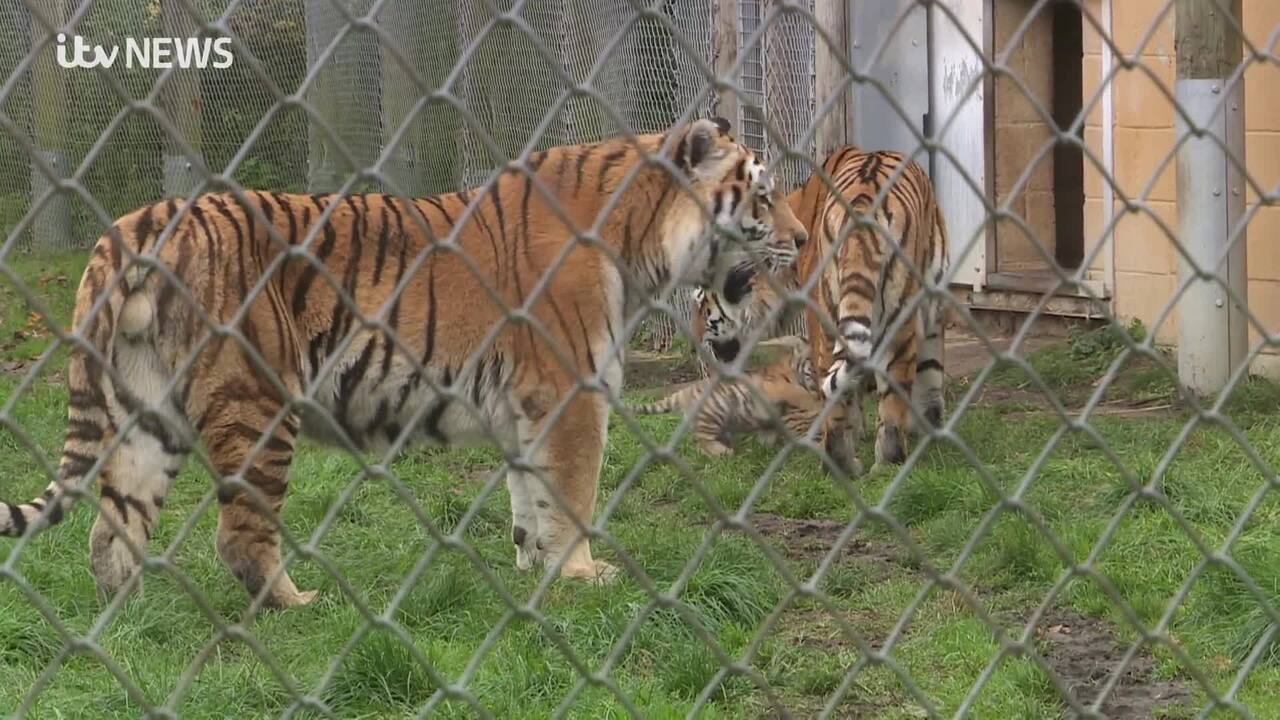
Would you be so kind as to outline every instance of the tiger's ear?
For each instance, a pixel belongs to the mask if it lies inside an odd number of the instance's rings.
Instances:
[[[713,117],[712,121],[722,133],[727,134],[731,133],[731,125],[729,120],[719,116]]]
[[[707,157],[715,145],[718,138],[726,133],[715,120],[707,119],[700,119],[691,124],[680,146],[682,151],[680,159],[684,165],[685,169],[690,170],[699,166]]]

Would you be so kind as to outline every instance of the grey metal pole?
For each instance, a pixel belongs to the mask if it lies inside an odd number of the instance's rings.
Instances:
[[[68,71],[60,67],[56,60],[56,37],[40,53],[32,67],[32,122],[37,156],[48,168],[47,172],[33,162],[31,178],[31,195],[33,204],[39,203],[46,194],[70,173],[67,145],[67,107],[66,80]],[[38,249],[64,249],[72,246],[69,195],[60,191],[52,191],[32,222],[32,245]],[[64,0],[44,0],[31,3],[32,51],[51,38],[45,23],[56,29],[66,18]]]
[[[379,22],[389,41],[379,41],[381,52],[382,91],[381,100],[383,153],[423,95],[410,73],[414,74],[430,90],[441,89],[457,61],[460,52],[458,26],[459,4],[453,0],[389,0],[380,7]],[[427,104],[412,120],[409,130],[391,152],[386,170],[411,197],[456,191],[461,185],[459,166],[462,154],[458,143],[460,116],[456,109],[440,100]],[[399,60],[390,50],[391,41],[398,47]]]
[[[850,80],[846,75],[843,67],[834,58],[839,54],[849,59],[847,39],[849,7],[840,0],[816,0],[815,5],[815,17],[837,46],[832,48],[815,32],[815,87],[814,108],[820,108],[833,96],[842,95],[838,104],[820,121],[816,134],[816,158],[819,162],[836,149],[849,143],[848,122],[848,105],[850,101]]]
[[[737,59],[739,41],[738,32],[738,0],[714,0],[712,8],[713,67],[718,78],[731,82],[737,87],[741,87],[740,72],[730,78],[730,70]],[[736,92],[732,90],[719,90],[716,96],[715,110],[717,115],[724,117],[732,122],[739,133],[739,101]]]
[[[1247,296],[1245,237],[1232,237],[1244,211],[1244,179],[1242,170],[1245,154],[1243,82],[1227,83],[1241,59],[1241,39],[1232,24],[1241,18],[1241,0],[1177,0],[1175,51],[1177,58],[1176,100],[1195,128],[1179,115],[1177,119],[1177,206],[1179,240],[1189,257],[1179,257],[1179,281],[1191,280],[1178,305],[1178,366],[1180,383],[1194,392],[1207,394],[1221,391],[1247,353],[1247,328],[1244,308],[1232,301],[1231,293],[1243,302]],[[1196,268],[1213,276],[1209,279],[1195,278]]]
[[[202,112],[200,70],[193,68],[174,68],[161,92],[161,105],[173,126],[191,148],[197,157],[190,157],[183,153],[179,144],[170,137],[166,137],[163,165],[163,192],[170,197],[185,197],[194,192],[199,180],[197,168],[198,156],[202,151]],[[165,32],[169,37],[184,38],[196,37],[199,30],[198,21],[189,14],[186,5],[199,6],[194,2],[179,0],[162,0],[160,7]]]

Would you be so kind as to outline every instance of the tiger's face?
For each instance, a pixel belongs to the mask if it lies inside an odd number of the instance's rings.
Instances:
[[[692,293],[693,311],[693,334],[696,340],[708,345],[720,362],[733,362],[741,348],[741,341],[751,328],[764,321],[771,311],[784,301],[784,295],[795,290],[795,273],[793,268],[784,268],[775,272],[769,270],[760,263],[753,262],[739,265],[732,270],[719,290],[702,287],[695,288]]]
[[[808,232],[793,211],[783,192],[765,178],[754,181],[731,181],[722,186],[714,198],[713,209],[718,227],[730,231],[731,243],[734,230],[740,237],[745,246],[729,248],[734,255],[748,262],[763,262],[772,273],[793,266],[801,248],[808,241]]]
[[[775,273],[794,266],[800,250],[808,241],[808,230],[795,214],[785,194],[780,189],[774,188],[758,200],[763,207],[762,212],[767,213],[771,231],[768,237],[765,260],[771,273]]]
[[[765,374],[775,378],[796,382],[810,392],[819,392],[813,369],[811,347],[807,339],[796,335],[789,335],[773,339],[776,345],[785,350],[786,354],[765,369]]]
[[[724,294],[696,286],[691,294],[694,310],[694,335],[697,340],[707,345],[718,360],[725,363],[734,361],[741,349],[741,343],[738,336],[746,322],[746,303],[741,301],[737,303],[730,302]]]
[[[723,205],[716,208],[718,220],[723,226],[738,227],[745,238],[746,248],[732,254],[733,262],[728,272],[715,280],[694,288],[692,296],[695,310],[695,337],[710,346],[722,362],[733,361],[741,347],[739,337],[754,315],[757,320],[779,301],[777,287],[788,286],[800,248],[808,241],[808,233],[782,192],[763,183],[750,186],[729,182],[720,195]]]
[[[701,287],[695,287],[692,292],[692,300],[696,315],[695,319],[703,341],[713,343],[725,341],[735,336],[741,320],[739,308],[726,302],[720,294]]]

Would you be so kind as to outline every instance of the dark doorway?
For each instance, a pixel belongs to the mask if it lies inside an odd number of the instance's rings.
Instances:
[[[1083,105],[1083,21],[1080,7],[1074,2],[1061,0],[1053,5],[1053,74],[1052,115],[1057,126],[1064,132],[1078,122],[1079,128],[1075,135],[1076,143],[1066,143],[1061,137],[1054,150],[1054,200],[1056,221],[1055,244],[1055,258],[1060,266],[1067,269],[1079,268],[1084,256],[1084,192],[1083,119],[1079,118]]]

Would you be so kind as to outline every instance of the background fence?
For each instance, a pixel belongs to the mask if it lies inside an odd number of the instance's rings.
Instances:
[[[200,15],[196,22],[176,3],[103,0],[81,6],[64,0],[30,3],[51,18],[78,18],[75,31],[95,42],[132,37],[186,37],[209,22],[221,21],[237,41],[237,51],[255,59],[218,72],[176,71],[160,90],[158,104],[212,172],[224,172],[237,154],[246,151],[230,173],[242,185],[324,193],[338,189],[354,167],[370,167],[398,133],[401,138],[382,170],[401,193],[426,195],[482,184],[500,163],[454,107],[437,103],[415,112],[422,87],[441,87],[465,53],[470,53],[448,89],[491,134],[501,151],[513,157],[533,138],[535,149],[614,137],[620,130],[594,97],[575,96],[541,133],[535,133],[561,89],[559,78],[520,27],[497,25],[481,33],[510,2],[492,5],[481,0],[392,0],[381,5],[371,28],[357,27],[347,31],[303,95],[307,107],[276,105],[293,94],[350,17],[366,15],[373,1],[336,4],[326,0],[192,0]],[[106,138],[82,183],[110,214],[118,215],[161,195],[182,195],[194,188],[200,173],[172,143],[154,116],[135,112],[113,125],[129,101],[147,98],[162,73],[160,69],[112,69],[110,73],[123,95],[98,73],[62,73],[29,53],[44,33],[23,0],[5,0],[0,6],[0,72],[11,81],[2,107],[17,131],[31,136],[63,172],[79,166],[89,149]],[[717,94],[707,91],[708,76],[692,58],[710,63],[717,30],[713,0],[661,2],[655,11],[670,22],[643,18],[630,33],[611,44],[617,30],[635,9],[628,1],[543,0],[529,5],[521,15],[543,44],[559,52],[559,69],[580,83],[600,60],[593,87],[635,133],[668,128],[691,103],[704,115],[715,109]],[[770,27],[742,65],[742,84],[749,101],[734,120],[745,142],[759,151],[800,142],[813,114],[814,30],[801,16],[788,17]],[[22,248],[85,248],[104,230],[83,203],[59,199],[18,240]],[[9,235],[48,183],[21,148],[7,143],[0,151],[0,232]],[[749,38],[763,18],[762,2],[742,0],[739,11],[741,39]],[[651,328],[658,348],[670,344],[675,330],[665,318],[656,318]],[[787,158],[778,169],[789,184],[801,180],[801,163]],[[778,134],[768,139],[761,112],[771,114]],[[390,191],[389,183],[373,180],[362,187]],[[315,130],[316,122],[328,123],[336,138]],[[671,27],[679,28],[688,48],[675,41]],[[394,43],[399,60],[385,47]]]
[[[413,452],[379,463],[310,447],[297,456],[287,522],[311,533],[290,541],[295,575],[324,592],[316,608],[257,616],[207,548],[188,540],[215,501],[200,467],[184,473],[154,538],[146,595],[102,606],[93,603],[81,551],[90,513],[82,509],[55,532],[7,546],[0,568],[0,710],[40,716],[101,715],[642,716],[1035,717],[1280,716],[1280,539],[1274,385],[1249,377],[1249,366],[1280,346],[1243,281],[1247,228],[1256,269],[1271,263],[1280,176],[1266,159],[1280,125],[1256,111],[1263,152],[1244,157],[1240,113],[1270,99],[1273,84],[1245,98],[1246,78],[1279,71],[1280,20],[1269,1],[1169,0],[896,0],[873,4],[818,0],[418,0],[0,0],[0,478],[0,496],[12,501],[41,490],[67,424],[59,340],[87,247],[106,229],[86,196],[112,215],[199,186],[209,169],[246,188],[326,193],[360,174],[356,187],[423,195],[479,185],[521,151],[614,136],[663,129],[683,115],[726,114],[744,142],[766,154],[784,188],[797,185],[832,144],[872,137],[927,163],[949,211],[964,202],[975,226],[952,225],[953,261],[1000,231],[1020,232],[1040,274],[1001,273],[993,258],[955,269],[984,279],[953,309],[947,425],[918,440],[906,462],[853,481],[829,478],[813,457],[752,446],[732,459],[698,460],[675,422],[614,423],[597,520],[632,577],[600,590],[514,574],[497,455]],[[1141,295],[1156,308],[1154,332],[1108,320],[1034,353],[1036,325],[1070,296],[1117,311],[1111,256],[1156,288],[1137,250],[1114,250],[1130,216],[1150,225],[1182,277]],[[127,69],[65,71],[55,63],[49,28],[65,26],[94,43],[206,33],[234,38],[235,64],[216,71]],[[1108,87],[1137,79],[1172,113],[1167,144],[1146,125],[1126,134]],[[1032,74],[1050,44],[1098,72],[1075,99],[1036,86]],[[1197,396],[1204,356],[1169,357],[1156,336],[1177,312],[1188,329],[1180,351],[1214,347],[1212,399]],[[997,337],[974,308],[1004,290],[1027,287],[1012,337]],[[1066,199],[1103,208],[1070,253],[1044,236],[1066,221]],[[1176,209],[1151,196],[1188,147],[1197,172],[1179,174]],[[661,365],[657,377],[629,379],[628,397],[668,390],[685,368]],[[668,346],[689,307],[677,301],[675,317],[648,320],[654,346]],[[1041,21],[1064,11],[1077,31],[1066,52]],[[561,73],[581,86],[553,117],[546,114],[566,90]],[[1073,196],[1039,185],[1045,175],[1079,186]],[[950,120],[988,113],[977,135]],[[1114,157],[1141,158],[1140,171],[1118,170]],[[1177,88],[1172,31],[1179,18]]]

